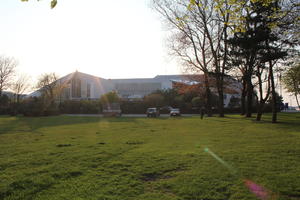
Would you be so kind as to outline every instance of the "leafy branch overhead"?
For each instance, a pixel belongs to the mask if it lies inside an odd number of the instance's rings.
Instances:
[[[51,1],[50,5],[52,9],[57,5],[57,0],[51,0]],[[23,2],[27,2],[30,0],[20,0]],[[41,0],[36,0],[39,1]]]

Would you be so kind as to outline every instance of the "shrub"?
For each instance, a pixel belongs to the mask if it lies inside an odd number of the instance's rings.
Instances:
[[[33,97],[34,98],[29,98],[23,101],[21,105],[20,112],[25,116],[43,116],[44,112],[44,104],[42,99],[41,98]]]
[[[26,99],[22,102],[22,103],[18,105],[18,112],[24,115],[25,116],[35,117],[40,116],[45,116],[56,115],[60,114],[57,104],[48,104],[46,100],[45,102],[45,99],[41,97],[34,97]]]
[[[145,114],[147,107],[143,101],[124,101],[121,103],[121,107],[122,113],[127,114]]]
[[[69,100],[61,103],[60,102],[59,108],[61,113],[70,114],[97,114],[101,112],[102,108],[101,103],[98,101],[93,101],[85,100],[79,101]]]
[[[161,94],[157,94],[153,93],[154,94],[150,94],[144,97],[144,102],[147,106],[148,107],[157,107],[159,108],[164,106],[164,98]]]
[[[0,114],[9,114],[10,112],[10,100],[8,96],[4,94],[5,95],[0,96]]]

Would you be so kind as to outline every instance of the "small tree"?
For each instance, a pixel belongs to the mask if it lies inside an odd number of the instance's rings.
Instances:
[[[100,101],[102,105],[114,103],[120,103],[120,98],[117,93],[118,92],[113,91],[111,92],[109,92],[101,96]]]
[[[147,106],[159,107],[163,107],[164,105],[164,98],[161,94],[157,94],[153,93],[155,94],[149,94],[149,95],[144,97],[144,102],[145,102]]]
[[[240,103],[241,102],[240,98],[233,96],[230,98],[230,101],[228,105],[229,108],[237,108],[241,106]]]
[[[8,112],[7,112],[9,109],[10,102],[10,98],[5,94],[1,96],[0,97],[0,114],[8,114]]]
[[[15,94],[15,100],[18,104],[20,101],[20,96],[24,94],[29,88],[30,86],[29,81],[29,77],[25,75],[20,75],[14,83],[13,83],[11,88],[12,90]]]
[[[44,74],[40,76],[37,86],[38,89],[39,87],[39,92],[41,92],[41,98],[43,113],[43,115],[53,115],[58,114],[59,110],[57,105],[55,102],[61,93],[63,88],[65,87],[64,85],[59,83],[58,79],[58,75],[54,73],[47,73],[49,74]]]
[[[276,92],[276,98],[275,96],[276,100],[276,107],[275,105],[276,111],[280,111],[281,105],[283,105],[283,97]],[[273,105],[274,100],[273,102],[273,96],[270,96],[267,102],[267,103],[271,108]]]
[[[300,95],[300,63],[297,64],[287,70],[283,77],[283,81],[286,89],[287,89],[287,91],[291,93],[295,96],[298,107],[300,108],[299,100],[298,98]]]
[[[17,65],[17,61],[13,58],[2,56],[0,56],[0,96],[2,96],[3,90],[8,89],[11,85],[12,80],[15,73],[15,69]]]
[[[39,88],[40,93],[41,91],[42,96],[46,97],[48,101],[52,104],[54,104],[55,100],[56,95],[57,96],[60,91],[59,84],[57,81],[58,79],[58,75],[54,73],[50,73],[46,74],[42,74],[39,79],[38,81],[37,88]]]
[[[194,107],[198,107],[199,108],[205,105],[205,99],[200,97],[194,97],[192,100],[192,104]]]

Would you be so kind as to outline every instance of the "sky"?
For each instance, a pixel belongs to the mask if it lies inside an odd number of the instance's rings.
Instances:
[[[1,0],[0,13],[1,30],[0,35],[0,55],[11,56],[15,57],[19,62],[18,71],[28,74],[35,80],[41,73],[55,72],[62,76],[77,70],[105,78],[139,78],[153,77],[159,74],[179,74],[181,70],[173,59],[169,58],[165,45],[165,31],[157,14],[151,9],[149,0],[119,0],[111,1],[89,0],[58,0],[58,4],[54,9],[50,9],[50,0],[22,2],[18,0]]]
[[[42,73],[56,72],[61,77],[77,70],[86,73],[105,78],[150,78],[157,75],[170,74],[181,74],[181,68],[174,58],[169,57],[166,42],[167,30],[163,26],[157,13],[151,9],[150,0],[116,0],[112,1],[92,0],[58,0],[58,4],[54,9],[50,9],[50,0],[29,0],[29,2],[21,2],[21,0],[1,0],[0,7],[0,22],[1,26],[0,37],[0,55],[11,56],[18,60],[18,73],[30,75],[33,85]],[[295,99],[283,92],[285,102],[295,106]]]

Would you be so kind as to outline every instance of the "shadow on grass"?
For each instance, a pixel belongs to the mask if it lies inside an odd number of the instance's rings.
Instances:
[[[4,121],[5,123],[1,125],[0,130],[0,134],[2,134],[14,132],[35,132],[39,133],[38,129],[48,127],[52,127],[68,125],[79,124],[96,123],[105,122],[113,123],[132,122],[137,123],[135,118],[111,118],[89,117],[80,117],[62,116],[40,117],[18,117],[0,116],[0,121]]]
[[[279,122],[275,123],[272,123],[272,113],[265,113],[262,117],[261,121],[256,121],[256,116],[255,112],[251,118],[247,118],[243,116],[239,115],[232,115],[234,116],[227,115],[224,119],[240,120],[252,122],[254,124],[258,124],[256,125],[263,124],[269,124],[270,126],[270,128],[283,129],[290,131],[295,131],[300,133],[300,113],[284,113],[280,112],[282,113],[278,113],[277,120]]]

